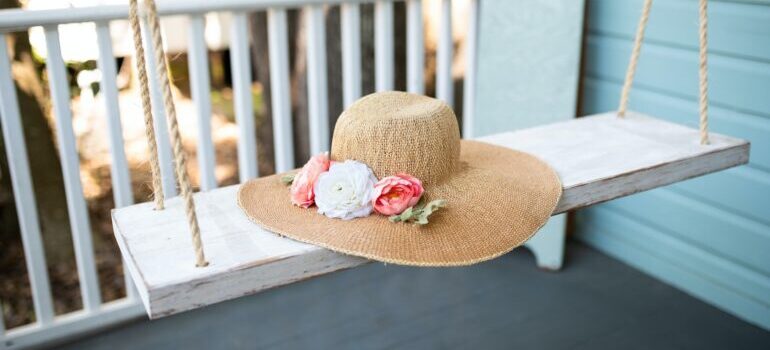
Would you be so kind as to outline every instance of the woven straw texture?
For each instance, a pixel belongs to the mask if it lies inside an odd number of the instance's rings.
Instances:
[[[342,114],[335,128],[331,155],[334,160],[356,159],[369,165],[379,178],[398,172],[409,173],[423,180],[428,200],[447,199],[448,206],[433,214],[427,226],[388,222],[387,217],[377,214],[348,221],[331,219],[317,213],[314,207],[303,209],[290,204],[288,188],[281,183],[280,174],[252,180],[243,184],[238,193],[238,203],[250,219],[267,230],[300,241],[313,244],[343,253],[395,264],[422,266],[451,266],[468,265],[491,259],[506,253],[528,240],[550,217],[560,198],[562,189],[558,176],[547,164],[528,154],[475,141],[460,141],[456,119],[450,108],[440,101],[427,97],[397,92],[381,92],[362,98]]]
[[[400,172],[406,172],[418,178],[427,186],[441,182],[450,176],[457,166],[460,153],[460,134],[456,118],[452,110],[444,102],[424,96],[400,92],[380,92],[363,97],[342,113],[336,124],[332,140],[331,156],[333,160],[342,160],[353,159],[369,165],[378,179]]]

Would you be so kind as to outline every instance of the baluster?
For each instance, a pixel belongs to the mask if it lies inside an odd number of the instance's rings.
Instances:
[[[48,72],[50,91],[55,116],[57,136],[70,224],[75,251],[79,279],[84,309],[89,312],[97,310],[101,304],[101,299],[96,271],[89,219],[80,179],[79,158],[72,123],[72,117],[70,107],[70,92],[64,63],[61,52],[58,29],[55,25],[44,27],[47,52],[46,68]]]
[[[6,330],[3,317],[0,317],[0,343],[5,343],[5,330]],[[2,307],[2,303],[0,303],[0,316],[4,315],[3,309]]]
[[[238,155],[240,181],[244,182],[258,176],[257,157],[257,146],[256,142],[252,95],[252,70],[249,53],[248,18],[246,13],[234,12],[232,17],[230,41],[230,54],[232,70],[232,78],[234,93],[234,105],[236,122],[239,126]]]
[[[0,126],[2,130],[19,224],[31,289],[36,321],[43,325],[49,324],[53,321],[54,315],[50,287],[35,198],[33,192],[27,152],[24,139],[17,96],[11,74],[11,66],[8,53],[5,34],[0,33],[0,72],[4,72],[0,77]],[[2,313],[0,313],[0,323],[2,320]],[[0,327],[1,332],[5,327]]]
[[[98,60],[98,66],[101,72],[100,90],[105,104],[105,113],[108,131],[108,138],[111,155],[111,176],[115,206],[119,208],[130,205],[134,203],[131,187],[131,181],[124,148],[116,78],[117,71],[112,50],[109,22],[97,22],[96,27],[97,41],[99,53]],[[128,270],[124,268],[125,291],[128,298],[135,298],[136,292]],[[123,267],[127,266],[124,260]]]
[[[453,91],[452,68],[452,59],[453,51],[451,15],[451,0],[442,0],[439,24],[439,33],[437,53],[436,84],[436,97],[442,100],[453,107]]]
[[[418,94],[424,94],[424,28],[422,14],[422,0],[407,0],[407,91]]]
[[[173,170],[173,157],[171,153],[171,146],[166,114],[164,109],[162,93],[159,83],[154,54],[154,45],[147,26],[146,18],[141,18],[141,34],[143,38],[145,53],[146,68],[148,77],[150,94],[152,103],[153,123],[155,131],[162,186],[165,198],[169,199],[177,195],[176,181],[175,174]]]
[[[380,0],[375,3],[375,83],[377,91],[382,91],[393,90],[394,86],[394,68],[393,33],[393,2]]]
[[[294,156],[292,130],[292,118],[291,114],[288,60],[287,19],[285,9],[276,9],[270,8],[268,12],[268,34],[269,58],[271,82],[273,122],[276,172],[284,172],[294,168]]]
[[[474,133],[476,90],[476,73],[478,37],[478,9],[480,5],[478,0],[470,0],[468,15],[469,16],[467,37],[466,68],[464,83],[463,106],[463,137],[467,139],[473,138]]]
[[[204,34],[205,23],[203,15],[191,15],[188,42],[188,55],[191,90],[191,96],[196,106],[196,114],[198,126],[197,154],[200,178],[200,188],[204,191],[215,189],[217,185],[215,174],[215,155],[211,129],[211,106],[210,83],[208,65],[207,49]]]
[[[324,17],[324,8],[320,5],[305,7],[305,16],[307,32],[307,74],[308,96],[310,143],[311,154],[316,154],[329,150],[328,101],[326,65],[326,51]]]
[[[105,105],[105,112],[108,129],[109,143],[112,158],[111,165],[111,174],[115,203],[116,207],[128,206],[134,203],[128,166],[124,149],[116,78],[117,74],[112,48],[109,23],[105,22],[96,23],[97,42],[99,51],[98,66],[101,72],[100,91],[103,97]]]
[[[347,107],[357,100],[361,95],[361,51],[360,28],[360,8],[358,3],[343,3],[340,10],[341,20],[342,59],[343,77],[343,105]]]

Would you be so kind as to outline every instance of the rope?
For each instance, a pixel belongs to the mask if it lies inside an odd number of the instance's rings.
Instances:
[[[703,146],[709,144],[708,127],[708,80],[707,57],[707,27],[708,23],[707,8],[707,0],[699,0],[699,20],[700,24],[699,29],[699,126],[700,142]],[[634,78],[642,42],[647,24],[652,3],[652,0],[645,0],[643,6],[642,13],[638,25],[634,43],[622,90],[618,112],[618,116],[622,118],[626,114],[631,86]]]
[[[699,53],[700,57],[699,72],[699,105],[700,121],[699,119],[700,142],[703,146],[709,144],[708,125],[708,80],[707,57],[707,28],[708,24],[707,5],[707,0],[700,0],[699,7],[700,24],[699,29]]]
[[[621,95],[620,104],[618,110],[618,117],[624,117],[627,109],[631,86],[634,78],[642,42],[647,24],[652,3],[652,0],[645,0],[643,7],[641,16],[639,20],[633,48],[626,74]]]
[[[146,68],[145,55],[141,37],[141,32],[138,14],[138,9],[137,0],[130,0],[129,15],[129,20],[133,33],[133,39],[135,50],[135,55],[141,94],[141,101],[143,109],[145,128],[145,132],[148,143],[150,154],[150,164],[152,176],[152,185],[156,210],[160,210],[164,209],[164,196],[161,183],[160,170],[157,147],[152,117],[150,97]]]
[[[192,241],[195,254],[197,267],[203,267],[208,265],[203,250],[200,231],[196,214],[191,185],[186,168],[186,158],[178,126],[171,88],[169,81],[167,63],[161,35],[160,26],[156,6],[154,0],[145,0],[144,4],[147,11],[149,26],[153,42],[157,73],[163,92],[163,101],[169,125],[175,163],[175,171],[185,206],[185,211],[192,236]]]

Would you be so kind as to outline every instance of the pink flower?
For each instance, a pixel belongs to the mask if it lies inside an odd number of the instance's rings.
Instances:
[[[303,208],[307,208],[313,205],[315,198],[314,187],[319,175],[329,170],[330,165],[330,161],[327,153],[321,153],[311,158],[295,176],[290,189],[291,203]]]
[[[401,173],[393,176],[389,176],[382,179],[376,184],[375,184],[372,203],[375,211],[388,216],[402,213],[406,209],[415,205],[421,197],[424,191],[421,181],[410,175]]]

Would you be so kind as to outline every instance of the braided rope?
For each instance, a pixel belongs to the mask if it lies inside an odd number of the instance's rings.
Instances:
[[[637,28],[634,44],[628,67],[626,73],[622,91],[618,113],[618,117],[624,117],[627,109],[631,86],[634,78],[642,42],[647,24],[652,3],[652,0],[645,0]]]
[[[175,170],[185,206],[185,211],[192,236],[192,241],[195,254],[197,267],[203,267],[208,265],[203,250],[200,231],[196,214],[191,185],[186,168],[186,157],[183,147],[177,121],[176,112],[169,80],[169,76],[156,6],[154,0],[145,0],[144,4],[147,12],[148,23],[153,42],[157,73],[163,92],[163,101],[169,125],[175,163]]]
[[[708,127],[708,80],[707,57],[707,27],[708,23],[707,8],[707,0],[699,0],[699,111],[699,125],[700,143],[703,145],[709,144]],[[639,21],[632,51],[624,82],[619,105],[618,112],[618,117],[624,117],[627,110],[630,91],[635,74],[636,69],[641,47],[651,8],[652,0],[645,0]]]
[[[150,155],[150,164],[152,176],[152,185],[156,210],[160,210],[164,209],[164,196],[162,188],[156,139],[154,129],[147,75],[144,48],[142,42],[140,25],[138,15],[138,7],[137,0],[130,0],[129,7],[129,20],[133,33],[133,41],[135,49],[135,57],[140,87],[145,126],[145,132],[148,143]]]
[[[708,125],[708,80],[707,57],[707,28],[708,24],[707,7],[707,0],[700,0],[699,7],[700,26],[699,27],[699,107],[700,121],[699,119],[700,142],[703,146],[709,144]]]

